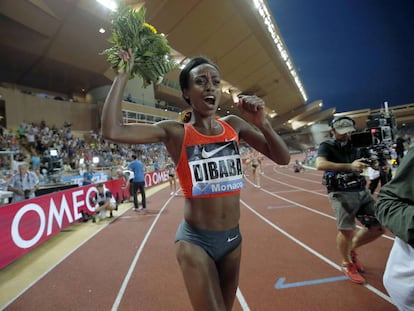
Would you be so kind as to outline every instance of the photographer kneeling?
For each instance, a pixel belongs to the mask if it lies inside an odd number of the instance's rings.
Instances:
[[[13,192],[12,203],[17,202],[36,197],[35,196],[35,192],[39,185],[39,179],[36,173],[32,172],[28,170],[28,163],[23,163],[18,166],[18,172],[13,176],[9,182],[7,190]]]
[[[355,131],[355,123],[353,119],[346,117],[341,117],[333,121],[331,125],[331,132],[334,138],[323,142],[319,146],[316,162],[316,169],[325,171],[323,182],[327,188],[329,200],[335,213],[338,231],[336,240],[338,248],[342,257],[342,269],[344,273],[351,281],[361,284],[365,283],[365,279],[359,274],[365,271],[363,267],[359,261],[356,254],[355,249],[376,239],[383,234],[384,230],[375,217],[375,213],[374,206],[375,202],[370,192],[366,187],[366,182],[365,178],[361,173],[369,164],[365,157],[371,156],[362,154],[362,150],[353,146],[350,133]],[[364,227],[356,231],[355,218],[358,218]]]
[[[96,219],[95,216],[97,216],[101,220],[106,218],[107,211],[110,211],[110,217],[113,217],[112,211],[117,209],[116,201],[115,200],[112,194],[109,190],[105,189],[104,190],[104,186],[101,182],[96,185],[98,192],[95,197],[91,199],[91,203],[96,205],[97,204],[98,205],[95,210],[95,214],[93,215],[92,216],[92,221],[96,223]]]

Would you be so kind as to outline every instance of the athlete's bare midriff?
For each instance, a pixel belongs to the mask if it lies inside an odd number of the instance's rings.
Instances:
[[[193,226],[202,229],[221,231],[230,230],[238,225],[240,216],[240,210],[239,201],[240,197],[238,193],[231,195],[220,197],[197,199],[193,199],[189,198],[185,199],[184,213],[184,217],[187,222]]]

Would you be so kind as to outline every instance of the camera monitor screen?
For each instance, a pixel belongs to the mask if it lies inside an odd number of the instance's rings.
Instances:
[[[373,139],[372,135],[370,131],[367,131],[363,132],[356,132],[351,134],[351,139],[353,146],[359,148],[363,148],[370,147],[373,143]]]
[[[51,149],[50,152],[50,156],[54,156],[57,157],[58,155],[58,151],[55,149]]]

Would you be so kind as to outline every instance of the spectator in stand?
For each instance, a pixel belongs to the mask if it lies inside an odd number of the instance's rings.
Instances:
[[[35,173],[28,170],[28,163],[21,163],[18,168],[18,173],[12,176],[11,180],[10,180],[8,185],[7,190],[13,192],[12,203],[17,202],[36,197],[35,196],[35,192],[38,188],[39,184],[39,178]]]
[[[153,161],[153,169],[156,173],[159,169],[159,164],[158,159],[156,156],[155,159]]]
[[[92,184],[93,178],[93,173],[92,166],[89,164],[87,164],[86,168],[86,172],[83,173],[83,182],[82,184],[83,186]]]
[[[144,171],[144,167],[143,163],[139,160],[138,160],[136,155],[132,155],[132,157],[133,161],[128,165],[128,168],[132,170],[134,174],[134,176],[132,180],[132,194],[134,202],[134,210],[139,210],[138,195],[138,191],[139,191],[141,195],[141,199],[142,209],[145,210],[146,208],[146,201],[145,184]]]
[[[37,152],[33,149],[34,150],[31,157],[31,167],[32,171],[34,171],[39,177],[40,172],[41,160]]]
[[[24,155],[22,153],[18,153],[14,155],[12,163],[12,173],[14,174],[18,173],[19,169],[19,166],[22,164],[26,164]]]
[[[20,139],[22,139],[26,137],[25,132],[25,123],[22,122],[19,126],[17,130],[19,140]]]
[[[31,126],[26,135],[29,150],[31,153],[34,149],[35,151],[36,143],[35,136],[35,132],[33,128]]]
[[[414,311],[414,185],[413,181],[414,169],[414,148],[410,148],[402,160],[393,179],[381,188],[377,197],[376,206],[376,216],[381,224],[387,228],[396,235],[393,246],[390,252],[383,277],[384,285],[396,305],[400,311]]]

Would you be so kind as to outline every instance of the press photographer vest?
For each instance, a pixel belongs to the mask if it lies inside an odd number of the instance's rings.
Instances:
[[[366,177],[355,172],[343,171],[336,172],[326,171],[323,177],[322,184],[324,184],[327,188],[328,193],[335,191],[360,191],[366,188]],[[340,142],[336,140],[328,140],[321,143],[320,150],[317,156],[324,156],[328,161],[338,163],[351,163],[355,160],[365,157],[369,157],[369,154],[364,153],[362,149],[353,147],[350,141],[346,145],[342,146]]]

